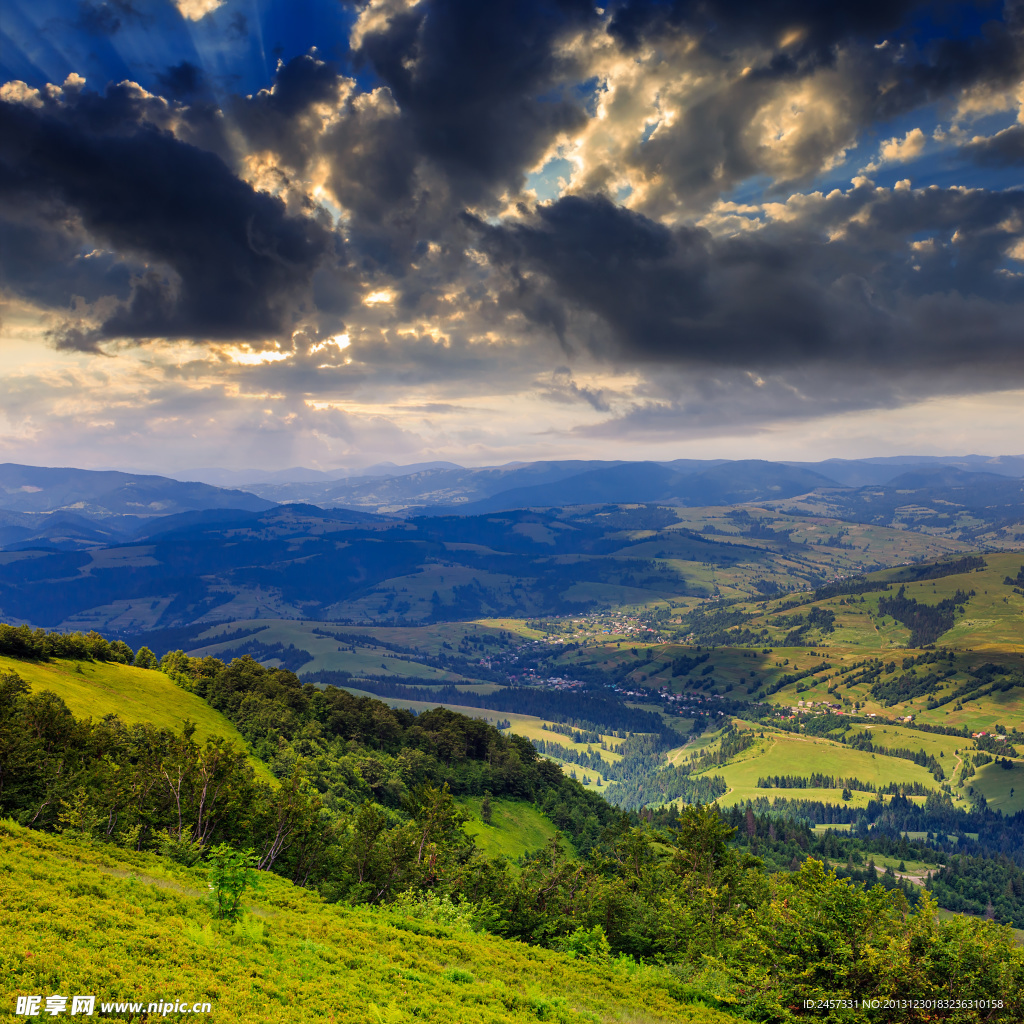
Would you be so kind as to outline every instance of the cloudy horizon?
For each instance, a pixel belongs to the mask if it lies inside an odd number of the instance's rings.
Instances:
[[[299,11],[281,0],[14,0],[3,27],[0,67],[0,246],[0,461],[183,473],[204,467],[326,470],[441,460],[472,466],[542,459],[768,458],[806,461],[886,455],[1016,455],[1024,425],[1024,4],[890,1],[829,8],[799,0],[624,0],[601,7],[575,0],[522,0],[502,7],[463,0],[311,0]]]

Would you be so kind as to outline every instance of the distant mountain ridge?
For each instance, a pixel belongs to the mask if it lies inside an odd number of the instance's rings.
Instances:
[[[903,505],[953,501],[958,507],[987,507],[986,522],[999,506],[1012,518],[1011,508],[1020,504],[1024,464],[1023,456],[891,457],[857,460],[836,459],[818,463],[683,459],[664,462],[569,460],[466,468],[443,462],[400,467],[380,463],[360,476],[265,482],[248,491],[154,475],[0,464],[0,550],[84,550],[141,539],[171,528],[167,518],[182,517],[180,524],[212,524],[286,505],[391,517],[485,514],[523,508],[545,508],[600,504],[660,504],[693,507],[803,500],[807,510],[862,521],[889,522]],[[314,472],[297,469],[267,474],[275,477]],[[938,506],[925,514],[940,516]],[[948,528],[948,516],[937,524]]]
[[[179,481],[168,477],[68,468],[35,467],[8,463],[0,465],[0,509],[22,512],[48,512],[67,510],[96,514],[150,516],[209,508],[237,508],[249,511],[263,511],[276,503],[245,491],[217,488],[203,483]]]
[[[834,480],[808,470],[757,460],[746,460],[721,464],[699,472],[684,472],[656,463],[630,463],[581,473],[554,484],[542,484],[500,492],[486,499],[455,508],[425,509],[428,514],[478,514],[525,507],[580,505],[608,503],[661,503],[691,506],[723,505],[774,498],[788,498],[818,489],[838,486]]]
[[[170,516],[219,509],[253,514],[276,507],[274,502],[245,491],[224,489],[197,482],[185,482],[162,476],[62,468],[37,467],[5,463],[0,466],[0,549],[42,548],[77,550],[121,542],[138,534],[147,523]]]
[[[856,487],[883,484],[910,470],[928,471],[945,467],[1012,478],[1024,478],[1024,456],[970,456],[938,457],[896,456],[854,460],[832,459],[821,462],[707,459],[682,459],[669,461],[575,460],[517,463],[498,466],[468,468],[438,463],[389,468],[387,464],[330,480],[317,477],[298,482],[283,479],[248,482],[244,485],[255,494],[278,503],[303,502],[324,507],[347,507],[392,514],[479,512],[520,505],[554,505],[598,501],[667,501],[680,504],[723,503],[745,500],[761,500],[800,493],[791,489],[801,479],[811,487]],[[700,478],[700,484],[682,485],[683,477]],[[616,469],[626,467],[647,467],[642,473]],[[794,476],[790,471],[804,471],[819,478]],[[753,466],[763,467],[760,475],[754,473]]]

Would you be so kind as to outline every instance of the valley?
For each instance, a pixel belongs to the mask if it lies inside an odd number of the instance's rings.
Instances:
[[[137,540],[63,550],[44,545],[0,552],[0,672],[37,731],[55,728],[32,702],[56,700],[79,723],[62,734],[105,754],[103,770],[89,768],[91,754],[7,799],[13,820],[97,841],[191,867],[203,842],[173,826],[148,832],[167,810],[167,785],[128,752],[146,742],[224,777],[223,827],[274,851],[273,828],[292,834],[272,871],[313,884],[326,901],[391,908],[399,927],[466,928],[546,946],[568,962],[606,941],[619,960],[589,960],[599,971],[648,970],[645,950],[668,947],[659,887],[672,891],[690,827],[731,829],[723,879],[747,862],[782,885],[811,886],[815,862],[866,897],[872,888],[960,928],[992,919],[1016,942],[1024,921],[1024,557],[993,511],[971,509],[946,524],[877,500],[863,515],[838,492],[819,487],[791,498],[699,506],[647,503],[570,504],[473,514],[387,515],[305,505],[160,516]],[[692,972],[657,1019],[723,1020],[747,998]],[[627,926],[610,907],[625,895],[595,895],[602,917],[572,911],[577,884],[597,894],[609,870],[648,925]],[[188,941],[232,957],[248,939],[216,931]],[[522,908],[552,885],[567,903],[530,917]],[[138,786],[160,798],[140,819],[123,800]],[[55,787],[34,811],[31,793]],[[414,852],[431,842],[430,867]]]

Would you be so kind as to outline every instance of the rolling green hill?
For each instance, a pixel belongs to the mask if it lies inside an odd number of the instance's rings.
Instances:
[[[0,905],[0,1006],[11,1013],[18,995],[91,994],[100,1002],[209,1001],[212,1010],[200,1019],[245,1024],[315,1020],[356,1023],[421,1021],[449,1024],[496,1024],[501,1021],[618,1022],[633,1024],[726,1024],[735,1017],[672,997],[682,989],[669,972],[633,963],[596,963],[475,932],[463,921],[441,924],[417,919],[414,912],[333,906],[275,876],[263,877],[260,891],[246,900],[247,916],[239,927],[215,928],[203,898],[206,888],[205,871],[180,867],[154,855],[87,847],[0,821],[0,877],[5,895]],[[121,1010],[104,1016],[137,1020],[140,1014]]]
[[[13,671],[28,683],[34,691],[51,691],[61,698],[76,717],[98,720],[109,714],[117,715],[125,724],[149,723],[159,728],[180,731],[186,720],[196,725],[195,738],[201,741],[216,737],[223,737],[248,751],[249,746],[232,723],[202,699],[182,689],[161,672],[108,662],[55,660],[48,662],[34,662],[0,656],[0,671]],[[273,777],[259,758],[250,757],[258,778],[274,784]]]

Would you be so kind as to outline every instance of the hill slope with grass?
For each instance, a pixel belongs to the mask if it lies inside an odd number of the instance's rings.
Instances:
[[[195,725],[195,738],[201,742],[220,737],[247,751],[249,747],[233,723],[199,697],[184,690],[162,672],[109,662],[55,659],[46,663],[0,656],[0,672],[14,672],[28,684],[33,692],[49,691],[57,695],[77,718],[99,720],[108,715],[116,715],[127,725],[146,723],[176,732],[189,722]],[[272,777],[264,764],[255,757],[250,758],[258,777],[271,782]]]
[[[928,893],[845,882],[808,854],[812,837],[806,826],[701,805],[658,816],[621,815],[538,755],[529,741],[441,708],[417,716],[333,687],[323,691],[245,657],[229,665],[179,654],[164,664],[170,678],[232,720],[283,783],[276,789],[256,784],[243,756],[141,725],[76,721],[54,695],[29,689],[13,674],[0,675],[0,749],[10,753],[0,778],[0,813],[18,821],[2,826],[0,962],[8,998],[69,993],[122,1007],[166,997],[227,1008],[222,1019],[437,1020],[663,1021],[794,1020],[808,997],[924,998],[940,991],[1002,1000],[1000,1019],[1020,1018],[1024,960],[1007,928],[961,918],[939,925]],[[243,899],[241,920],[204,902],[204,884],[216,895],[226,859],[249,863],[259,890]],[[976,903],[978,885],[959,893],[959,874],[946,885],[968,907]],[[714,754],[745,753],[734,728]],[[842,863],[841,842],[827,835],[821,852]],[[554,821],[574,839],[572,855],[544,821]],[[1020,876],[1006,863],[998,882],[1015,892]],[[544,849],[510,865],[509,857],[547,839]],[[760,854],[791,869],[767,873]],[[832,1021],[869,1019],[837,1009]],[[911,1023],[914,1014],[886,1014],[884,1020]],[[733,844],[740,823],[748,841]],[[1005,917],[1017,912],[1009,895]]]
[[[246,917],[236,926],[214,922],[205,902],[206,872],[179,866],[153,855],[86,846],[0,821],[0,874],[5,895],[0,907],[0,1007],[12,1013],[18,996],[94,995],[97,1001],[126,1004],[175,999],[212,1004],[207,1020],[237,1023],[315,1020],[358,1023],[429,1021],[439,1024],[479,1024],[518,1021],[726,1024],[739,1018],[673,997],[683,988],[671,972],[634,963],[590,960],[475,933],[461,917],[444,923],[418,919],[415,912],[326,905],[316,894],[269,875],[263,878],[259,891],[245,899]],[[139,1012],[114,1010],[103,1016],[139,1020]]]

